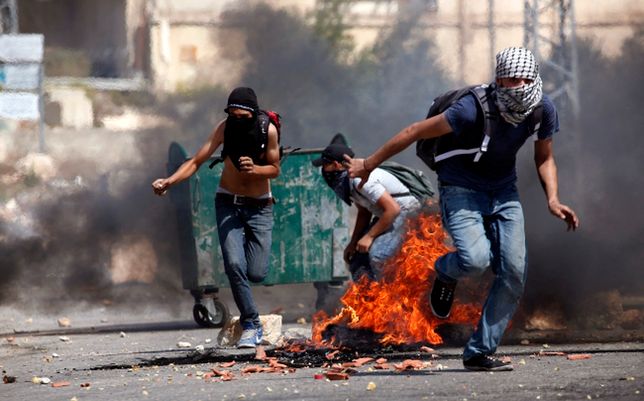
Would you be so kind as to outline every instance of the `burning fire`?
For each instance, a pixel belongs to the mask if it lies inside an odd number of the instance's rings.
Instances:
[[[445,320],[438,319],[432,314],[429,304],[429,292],[434,274],[434,263],[437,258],[451,250],[446,244],[447,235],[441,226],[439,214],[423,214],[417,219],[409,221],[406,238],[398,254],[386,265],[382,279],[375,283],[365,278],[351,284],[342,298],[343,309],[335,316],[329,318],[324,311],[320,311],[314,315],[312,340],[315,344],[322,345],[337,344],[339,339],[333,338],[329,340],[324,338],[325,329],[332,325],[339,325],[354,329],[368,330],[379,335],[381,344],[414,344],[424,342],[432,344],[442,344],[442,339],[435,330],[440,324],[451,323],[461,324],[468,323],[474,324],[480,316],[480,309],[471,304],[460,304],[455,302],[449,318]]]

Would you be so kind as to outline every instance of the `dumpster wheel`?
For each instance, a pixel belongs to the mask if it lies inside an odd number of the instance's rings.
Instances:
[[[214,314],[210,311],[208,307],[202,303],[196,303],[193,308],[193,316],[197,324],[203,327],[208,327],[219,328],[223,327],[230,317],[230,313],[226,304],[216,299],[212,299],[214,310]],[[210,299],[205,299],[202,301],[210,301]]]

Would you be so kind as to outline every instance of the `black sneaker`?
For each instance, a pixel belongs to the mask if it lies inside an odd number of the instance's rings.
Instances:
[[[497,358],[492,357],[485,355],[478,355],[463,362],[465,369],[475,371],[512,371],[513,367],[510,362],[504,362]]]
[[[430,298],[430,305],[433,313],[437,318],[445,319],[449,317],[450,312],[453,301],[454,291],[456,286],[456,282],[450,283],[443,281],[436,277],[432,287]]]

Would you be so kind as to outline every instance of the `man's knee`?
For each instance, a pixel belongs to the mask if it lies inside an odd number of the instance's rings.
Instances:
[[[267,275],[267,272],[259,272],[261,273],[255,272],[249,272],[248,277],[249,281],[254,283],[258,283],[263,282]]]
[[[461,251],[460,249],[458,252],[459,260],[459,264],[462,269],[472,275],[481,275],[487,270],[491,263],[492,256],[488,248],[483,249],[473,249]]]
[[[268,274],[269,262],[268,260],[262,261],[254,260],[249,262],[247,274],[248,279],[250,282],[257,283],[263,282],[267,275]]]

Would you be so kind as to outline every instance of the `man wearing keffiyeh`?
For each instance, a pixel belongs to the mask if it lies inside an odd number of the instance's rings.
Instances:
[[[436,163],[443,225],[451,236],[456,250],[438,258],[434,266],[436,274],[429,301],[434,315],[444,319],[449,317],[457,281],[463,277],[480,275],[490,267],[494,273],[495,278],[483,308],[477,328],[465,347],[463,361],[465,369],[491,371],[512,370],[512,365],[493,356],[522,296],[527,272],[524,220],[523,213],[516,186],[516,153],[530,136],[534,136],[534,159],[550,213],[565,221],[569,230],[578,228],[579,220],[573,210],[559,201],[557,171],[552,148],[552,137],[559,129],[556,108],[550,99],[542,93],[542,84],[537,63],[532,53],[525,48],[511,47],[499,52],[496,57],[496,80],[489,85],[495,111],[490,109],[496,121],[485,152],[480,158],[471,156],[480,149],[458,149]],[[367,181],[370,173],[381,163],[419,140],[450,135],[454,143],[469,143],[483,136],[483,112],[473,94],[467,94],[454,103],[442,113],[404,128],[366,159],[345,158],[351,177],[361,177],[363,183]],[[532,115],[539,107],[541,112],[540,126],[531,127]]]

